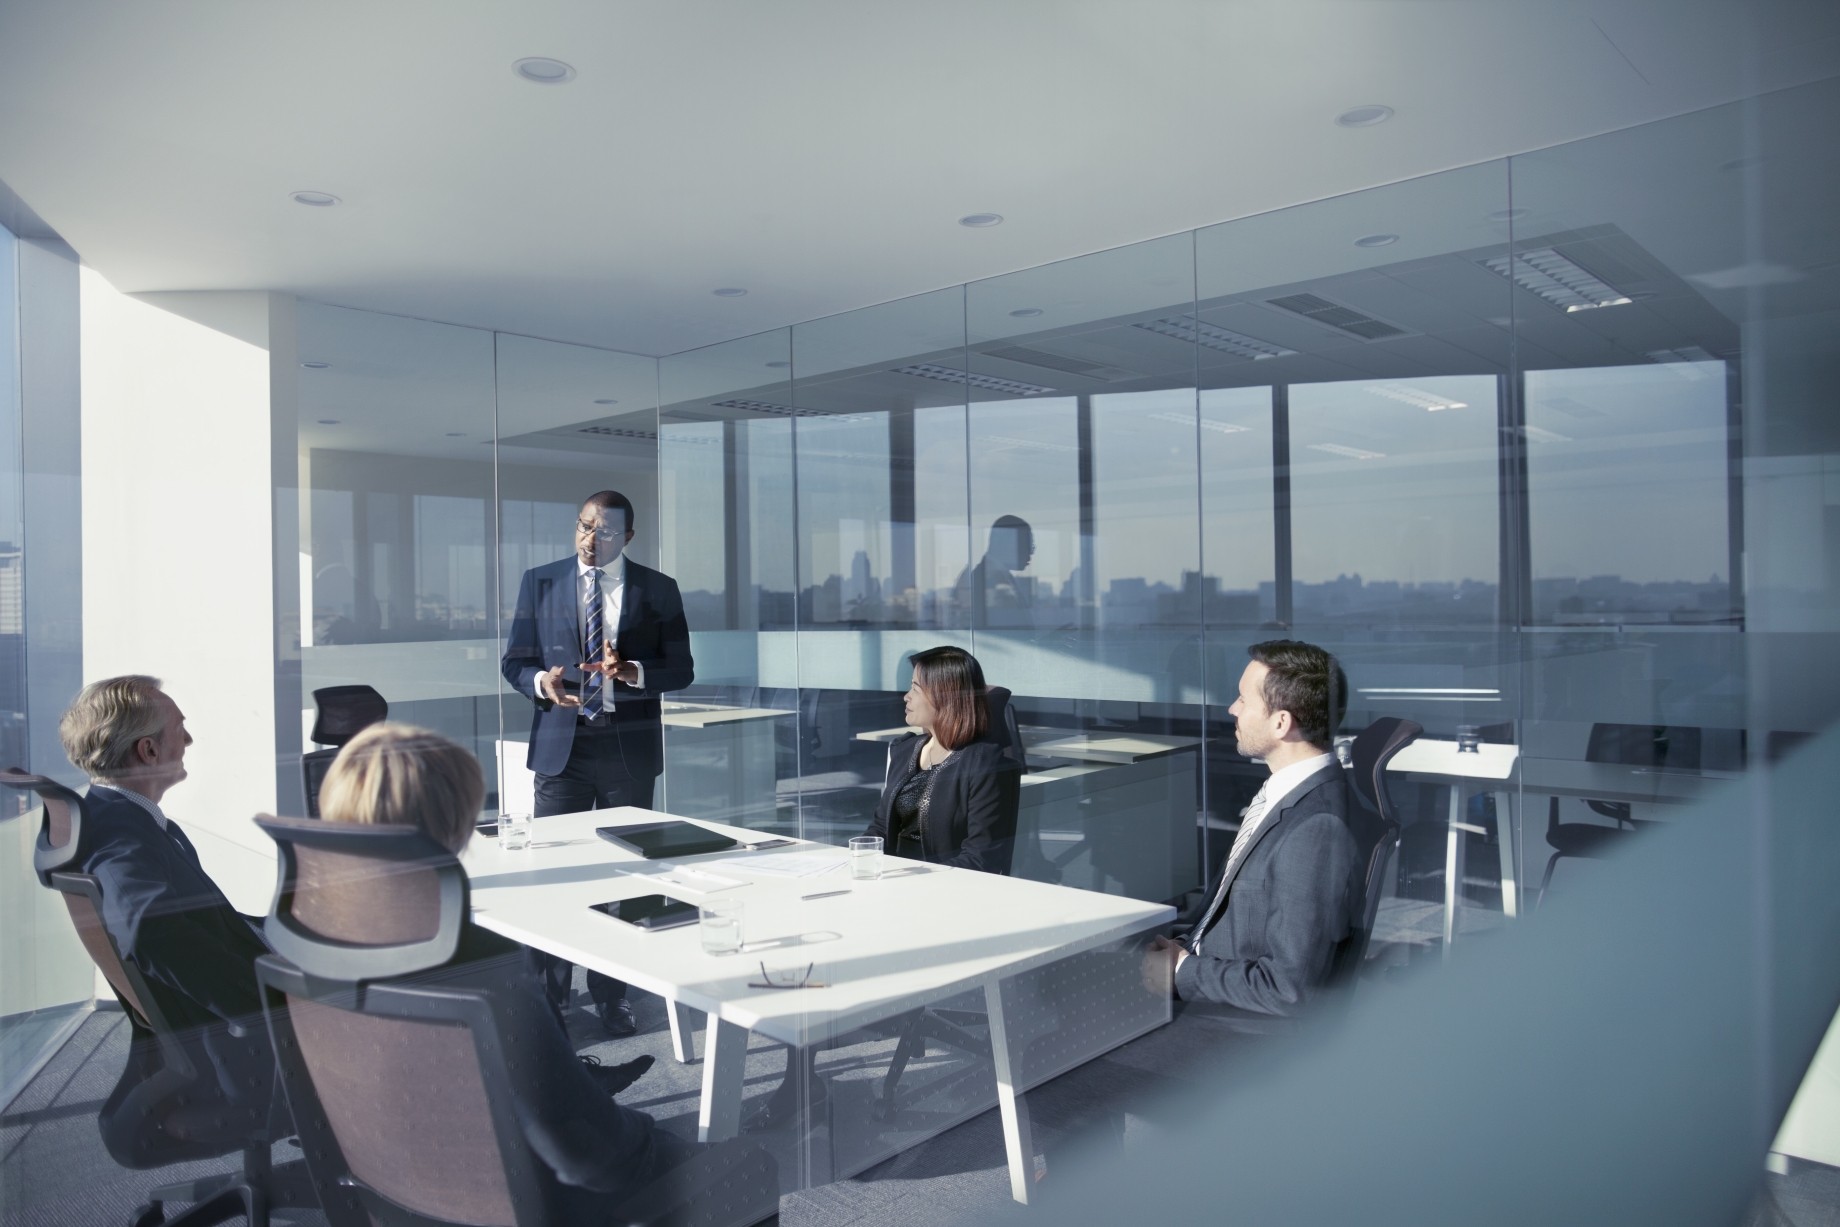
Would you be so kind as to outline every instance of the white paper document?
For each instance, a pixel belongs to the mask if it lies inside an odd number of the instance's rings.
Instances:
[[[847,854],[841,848],[816,851],[804,850],[753,853],[724,859],[723,864],[748,871],[786,877],[810,877],[841,868],[847,861]]]

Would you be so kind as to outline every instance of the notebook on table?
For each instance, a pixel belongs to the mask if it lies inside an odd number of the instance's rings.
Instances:
[[[694,823],[680,820],[665,821],[614,827],[610,826],[596,828],[596,833],[602,838],[636,852],[648,859],[661,859],[721,851],[738,846],[737,840]]]

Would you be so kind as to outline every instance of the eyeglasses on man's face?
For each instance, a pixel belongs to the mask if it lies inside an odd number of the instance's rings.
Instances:
[[[592,536],[601,540],[611,540],[624,536],[626,530],[611,524],[597,524],[586,521],[578,520],[576,528],[579,535]]]

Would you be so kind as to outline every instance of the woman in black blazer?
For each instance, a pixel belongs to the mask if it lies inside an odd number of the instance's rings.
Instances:
[[[985,679],[976,658],[959,648],[943,646],[913,654],[913,680],[905,697],[906,722],[922,731],[906,735],[891,745],[887,779],[867,834],[883,838],[885,852],[911,859],[1001,874],[1009,871],[1017,822],[1021,765],[1008,747],[990,738]],[[796,1118],[798,1106],[795,1082],[789,1075],[744,1123],[743,1131],[754,1132],[780,1127]],[[788,1071],[800,1068],[815,1097],[822,1085],[813,1078],[815,1049],[788,1056]]]
[[[943,646],[913,654],[913,680],[905,697],[906,720],[922,732],[907,735],[891,745],[887,778],[867,835],[883,837],[885,852],[918,860],[1002,874],[1009,872],[1017,820],[1021,767],[1008,747],[990,738],[985,679],[976,658],[959,648]]]

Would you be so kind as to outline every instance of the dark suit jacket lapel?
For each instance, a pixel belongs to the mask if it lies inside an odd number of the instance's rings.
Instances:
[[[575,560],[571,558],[552,564],[546,569],[548,573],[540,578],[537,596],[539,634],[547,646],[552,639],[573,642],[578,652],[581,648],[581,633],[575,601],[574,582],[576,573],[574,567]]]
[[[644,598],[646,569],[629,559],[625,561],[624,580],[624,591],[622,595],[620,616],[616,632],[616,648],[619,644],[619,636],[623,636],[637,621],[640,607]]]
[[[1264,820],[1251,839],[1250,844],[1234,869],[1234,881],[1239,876],[1257,848],[1280,824],[1289,810],[1332,777],[1332,772],[1341,770],[1339,763],[1332,761],[1309,776],[1287,795],[1277,809]]]

